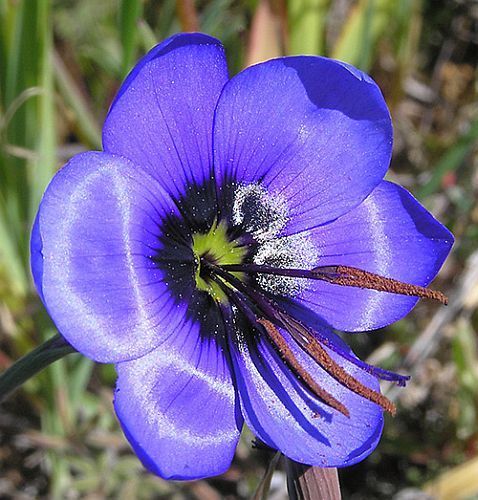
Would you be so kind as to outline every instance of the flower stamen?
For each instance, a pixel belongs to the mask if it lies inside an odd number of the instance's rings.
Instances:
[[[338,265],[336,266],[330,266],[318,267],[312,270],[318,279],[322,279],[331,283],[343,286],[357,287],[403,295],[412,296],[434,300],[446,305],[448,304],[448,299],[442,292],[426,288],[421,286],[405,283],[395,279],[384,277],[380,275],[357,268],[349,266]]]
[[[273,323],[268,320],[259,317],[256,321],[263,326],[269,338],[276,348],[280,355],[289,367],[304,383],[307,388],[316,396],[329,406],[335,409],[347,417],[350,417],[350,413],[346,406],[344,405],[324,389],[317,384],[313,378],[303,367],[297,359],[294,353]]]
[[[387,398],[379,392],[369,388],[363,384],[357,379],[348,373],[336,362],[331,357],[320,343],[309,334],[307,337],[308,342],[306,352],[330,375],[341,384],[356,394],[361,396],[366,399],[377,404],[393,416],[396,414],[396,406]],[[305,334],[307,333],[306,329],[296,320],[290,316],[279,313],[288,331],[296,338],[294,333]]]
[[[282,312],[268,299],[254,290],[249,288],[242,282],[228,272],[224,270],[224,266],[209,264],[212,274],[216,274],[223,290],[245,314],[254,326],[258,323],[263,326],[269,338],[291,370],[302,379],[308,388],[328,405],[336,409],[348,417],[349,411],[340,402],[341,408],[337,407],[336,403],[330,404],[330,397],[334,398],[329,393],[323,394],[324,389],[320,388],[310,375],[300,364],[292,350],[282,336],[277,327],[283,328],[289,332],[303,350],[320,366],[339,383],[356,394],[380,406],[386,411],[393,415],[397,412],[394,404],[379,392],[369,388],[345,370],[328,354],[326,350],[301,323],[289,315]],[[264,317],[255,318],[249,308],[243,304],[243,300],[239,298],[239,293],[243,293],[251,299],[255,306]],[[239,271],[243,271],[248,266],[243,266]],[[344,413],[343,408],[348,412]],[[230,268],[234,266],[226,266]]]
[[[238,307],[251,324],[253,328],[257,328],[258,324],[262,325],[273,345],[289,368],[311,393],[330,407],[338,411],[347,417],[350,417],[350,413],[346,406],[339,401],[315,381],[308,371],[304,369],[289,346],[286,341],[272,322],[264,318],[257,318],[241,296],[241,292],[234,291],[224,279],[220,278],[216,282],[233,303]]]
[[[441,292],[424,287],[403,282],[350,266],[338,265],[317,267],[312,270],[281,268],[265,265],[253,264],[223,265],[222,267],[226,270],[232,272],[242,272],[251,274],[260,273],[291,277],[319,280],[326,281],[332,284],[362,288],[402,295],[419,297],[434,300],[446,305],[448,304],[448,298]]]
[[[298,344],[304,349],[307,353],[310,347],[316,344],[321,344],[362,370],[380,379],[395,383],[399,386],[405,386],[410,377],[406,375],[402,375],[391,371],[368,364],[362,361],[343,349],[341,349],[332,342],[325,336],[316,330],[312,331],[306,326],[296,319],[288,316],[278,311],[281,320],[286,323],[292,320],[295,325],[289,331]]]

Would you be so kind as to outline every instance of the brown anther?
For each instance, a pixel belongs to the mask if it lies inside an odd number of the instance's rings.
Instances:
[[[332,266],[317,267],[311,271],[318,278],[337,285],[356,287],[409,296],[431,299],[446,305],[448,304],[448,299],[443,293],[416,285],[406,283],[357,268],[349,266],[338,265]]]
[[[290,333],[297,339],[297,337],[294,333],[298,334],[308,343],[300,342],[305,351],[331,376],[341,384],[353,392],[372,402],[376,403],[393,416],[396,414],[396,406],[387,398],[379,392],[369,388],[347,372],[336,362],[331,357],[325,349],[301,323],[291,317],[281,314],[280,318]]]
[[[335,409],[347,417],[350,416],[349,410],[339,401],[333,396],[317,384],[313,378],[302,366],[289,346],[273,323],[260,317],[257,322],[261,324],[264,328],[275,347],[289,367],[303,382],[306,387],[317,397],[327,405]]]

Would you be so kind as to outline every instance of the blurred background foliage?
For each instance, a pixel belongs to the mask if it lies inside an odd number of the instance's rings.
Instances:
[[[0,370],[56,332],[34,292],[28,266],[29,232],[42,192],[55,171],[76,152],[101,148],[101,124],[118,86],[138,57],[162,39],[178,31],[205,31],[224,40],[232,74],[245,66],[277,55],[303,53],[326,55],[347,61],[374,75],[392,111],[395,128],[395,145],[390,178],[409,188],[458,237],[453,253],[434,285],[451,296],[448,308],[422,303],[407,318],[372,335],[355,336],[349,340],[360,355],[382,366],[411,373],[414,378],[406,390],[383,387],[399,406],[397,418],[387,418],[383,440],[375,453],[360,465],[340,471],[344,499],[478,498],[478,437],[477,416],[478,388],[477,315],[478,293],[478,147],[477,63],[478,59],[478,2],[471,0],[183,0],[0,0]],[[221,477],[190,483],[168,483],[145,473],[125,441],[113,415],[111,401],[115,375],[111,367],[96,365],[76,354],[51,366],[1,406],[0,417],[0,498],[191,498],[213,500],[221,498],[249,498],[257,486],[272,454],[251,447],[252,435],[245,433],[232,468]],[[285,498],[285,477],[280,466],[272,478],[271,498]]]

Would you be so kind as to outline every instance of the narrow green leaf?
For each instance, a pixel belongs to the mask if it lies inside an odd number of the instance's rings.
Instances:
[[[428,182],[419,190],[418,195],[419,198],[424,198],[440,189],[441,184],[444,177],[448,172],[453,172],[461,165],[472,148],[478,139],[478,118],[472,123],[468,131],[459,138],[455,145],[451,147],[438,164],[434,167],[432,176]]]
[[[70,377],[69,388],[68,392],[69,404],[72,413],[75,414],[81,406],[83,402],[83,394],[90,379],[94,364],[89,358],[81,357],[72,371],[74,376]]]
[[[0,159],[2,166],[0,170],[0,203],[1,231],[9,236],[1,243],[0,258],[9,260],[14,255],[13,261],[3,259],[1,265],[5,272],[11,290],[24,295],[28,289],[28,261],[30,186],[25,160],[10,153],[17,151],[34,151],[38,135],[37,120],[38,100],[22,100],[28,89],[37,88],[39,83],[38,74],[42,38],[39,33],[38,18],[38,10],[43,7],[43,2],[29,2],[18,0],[13,8],[2,11],[2,21],[11,23],[2,36],[2,44],[6,45],[7,49],[3,56],[5,64],[2,90],[3,106],[6,111],[2,124]],[[15,112],[9,113],[10,108]]]
[[[96,149],[102,149],[101,138],[101,130],[96,120],[85,99],[79,89],[76,83],[69,73],[59,55],[55,51],[53,55],[55,77],[60,91],[66,101],[72,108],[75,113],[76,119],[76,123],[78,127],[78,133],[91,148]]]
[[[332,57],[347,62],[356,66],[365,71],[369,70],[373,61],[375,48],[380,37],[393,26],[395,9],[400,2],[393,0],[361,0],[352,10],[343,28],[336,44],[332,52]]]
[[[54,100],[52,51],[53,45],[53,36],[51,22],[51,7],[49,1],[39,2],[38,21],[38,31],[40,35],[40,49],[39,54],[40,58],[39,79],[42,91],[39,96],[38,109],[38,128],[36,149],[38,153],[38,159],[30,164],[31,170],[30,220],[33,221],[44,190],[56,170],[56,137]]]
[[[0,275],[7,278],[9,289],[14,295],[24,296],[28,288],[28,278],[24,268],[24,264],[18,251],[17,242],[10,228],[10,224],[7,223],[7,214],[4,204],[0,201]]]
[[[138,23],[138,32],[139,44],[142,50],[145,52],[149,51],[152,47],[158,43],[157,37],[152,29],[148,23],[142,18]]]
[[[52,363],[60,359],[68,354],[76,352],[71,346],[64,341],[63,337],[58,334],[18,360],[4,372],[0,376],[0,401],[4,400],[9,394],[18,388],[29,379]]]
[[[312,54],[325,55],[326,51],[325,42],[325,32],[326,22],[330,1],[328,0],[291,0],[288,4],[289,38],[289,54]]]
[[[122,46],[122,64],[121,69],[123,78],[128,73],[131,68],[135,58],[138,41],[138,22],[142,14],[142,4],[141,0],[121,0],[119,12],[119,23],[120,35]]]

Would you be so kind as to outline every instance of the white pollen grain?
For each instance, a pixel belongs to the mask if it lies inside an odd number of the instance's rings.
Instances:
[[[288,220],[288,207],[286,201],[282,196],[270,193],[262,186],[258,184],[241,184],[235,189],[232,216],[233,224],[238,226],[240,225],[258,241],[264,241],[277,235],[285,226]]]
[[[311,269],[316,265],[319,256],[317,251],[309,237],[303,234],[297,234],[273,239],[262,243],[253,259],[255,264],[262,265],[267,265],[279,268],[302,269]],[[258,274],[257,279],[260,286],[267,291],[272,293],[290,296],[296,296],[302,292],[307,286],[307,280],[302,278],[281,276],[264,274]]]

